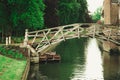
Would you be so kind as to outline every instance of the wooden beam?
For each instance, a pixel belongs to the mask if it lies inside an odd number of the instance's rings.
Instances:
[[[80,38],[80,30],[78,25],[78,31],[77,29],[78,34],[78,38]]]
[[[50,46],[50,42],[48,38],[46,33],[43,31],[43,33],[46,39]]]
[[[45,35],[40,42],[39,44],[38,42],[38,46],[36,47],[36,51],[37,49],[41,43],[45,40]],[[51,30],[50,28],[46,34],[47,36]],[[43,34],[44,34],[44,33],[43,32]]]
[[[111,36],[111,32],[112,30],[110,28],[108,36],[108,40],[109,40]]]
[[[93,38],[95,38],[96,28],[95,24],[93,27]]]
[[[65,40],[65,38],[63,32],[63,28],[61,28],[61,32],[64,42]]]
[[[59,29],[50,40],[50,41],[55,38],[58,34],[58,32],[59,34],[61,30]]]
[[[38,31],[35,35],[35,37],[33,38],[32,45],[34,43],[36,38],[38,34]]]

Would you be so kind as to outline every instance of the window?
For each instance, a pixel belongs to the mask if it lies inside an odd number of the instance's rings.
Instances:
[[[120,2],[120,0],[115,0],[111,0],[113,4],[114,3],[118,3],[118,1]]]

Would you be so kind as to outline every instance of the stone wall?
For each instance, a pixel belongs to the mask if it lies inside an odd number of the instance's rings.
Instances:
[[[104,23],[107,24],[111,24],[111,1],[109,0],[104,0],[104,5],[103,3],[104,11]]]
[[[108,25],[117,25],[119,20],[120,23],[120,6],[116,3],[112,3],[111,0],[104,0],[104,5],[103,3],[104,11],[104,23]],[[119,19],[118,20],[118,18],[119,18]]]
[[[116,25],[118,24],[119,12],[118,4],[114,3],[112,3],[111,8],[111,24]]]

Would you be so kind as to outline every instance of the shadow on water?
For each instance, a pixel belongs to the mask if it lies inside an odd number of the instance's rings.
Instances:
[[[85,59],[81,59],[79,58],[84,58],[84,53],[85,47],[87,43],[87,39],[85,38],[79,39],[75,38],[75,39],[66,40],[64,43],[64,41],[60,43],[61,44],[57,46],[54,51],[56,51],[56,53],[60,54],[62,58],[62,62],[65,63],[70,63],[68,62],[72,63],[70,62],[76,62],[77,61],[82,62],[81,65],[83,63],[84,65],[84,61],[80,61],[77,59],[83,60]]]
[[[62,59],[60,63],[55,63],[39,64],[41,65],[37,64],[31,65],[31,68],[29,73],[28,80],[120,80],[120,56],[110,56],[109,53],[104,52],[99,49],[98,44],[96,40],[97,39],[93,39],[82,38],[78,39],[75,39],[67,40],[60,43],[53,51],[56,51],[57,54],[60,54]]]
[[[120,80],[120,56],[116,55],[110,56],[107,52],[103,52],[103,60],[104,74],[104,80]]]

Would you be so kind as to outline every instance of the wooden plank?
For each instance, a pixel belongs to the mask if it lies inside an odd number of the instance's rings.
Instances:
[[[93,29],[94,27],[93,32],[93,39],[95,36],[96,30],[96,26],[94,25]]]
[[[59,32],[60,34],[61,29],[59,29],[55,34],[50,40],[50,41],[55,38],[58,34]]]
[[[80,38],[80,30],[78,25],[78,31],[77,29],[78,33],[78,38]]]
[[[111,28],[108,35],[108,41],[110,39],[111,33]]]
[[[58,38],[54,40],[60,41],[58,40],[65,40],[67,37],[67,39],[76,38],[76,37],[80,38],[80,34],[81,33],[84,31],[84,28],[78,27],[81,25],[89,25],[92,27],[87,28],[88,33],[86,34],[90,35],[91,33],[94,38],[96,35],[100,35],[98,34],[102,32],[102,28],[100,32],[99,29],[96,29],[96,25],[98,24],[92,24],[94,23],[89,24],[89,23],[80,24],[76,23],[77,24],[66,25],[62,27],[61,26],[53,28],[41,30],[37,31],[29,32],[30,34],[27,36],[32,37],[33,36],[34,37],[33,42],[35,41],[36,37],[40,37],[36,34],[37,35],[29,35],[36,32],[43,32],[41,33],[45,35],[44,36],[37,47],[39,47],[41,43],[46,43],[47,44],[48,42],[49,46],[51,44],[55,42],[53,41],[52,40],[55,38],[56,37]],[[52,33],[51,37],[52,36],[50,39],[48,39],[47,35]],[[110,40],[111,33],[109,34],[109,38]],[[50,32],[48,30],[54,30]],[[109,31],[110,30],[106,30],[105,32]],[[81,35],[82,36],[84,36],[84,34]],[[53,42],[51,43],[50,43],[51,42],[51,40]],[[45,32],[48,31],[47,33]],[[58,34],[61,33],[60,35]],[[45,46],[44,44],[43,47]]]
[[[27,48],[31,50],[29,51],[31,51],[33,56],[39,56],[35,49],[29,45],[27,45]]]
[[[62,27],[63,26],[59,26],[57,27],[46,29],[40,30],[28,32],[28,34],[39,32],[48,31],[46,30],[52,29],[50,30],[57,29],[58,29]],[[64,27],[75,26],[80,24],[78,23],[74,23],[76,24],[64,25]]]
[[[113,40],[109,38],[109,42],[110,41],[118,45],[120,45],[120,42]],[[108,38],[106,38],[106,37],[102,35],[101,36],[97,35],[100,36],[96,38],[98,38],[106,40],[108,40]]]
[[[38,34],[38,31],[33,39],[32,44],[34,43],[36,38]]]
[[[38,42],[38,46],[36,47],[36,51],[37,49],[42,42],[43,41],[45,40],[45,35],[40,42],[39,44]],[[46,34],[47,36],[51,30],[50,28]],[[44,33],[43,32],[43,34],[44,34]]]
[[[43,33],[46,39],[50,46],[50,42],[48,38],[46,33],[43,31]]]
[[[42,37],[42,36],[38,34],[39,35],[28,35],[28,37],[36,37],[34,36],[38,37]]]
[[[64,36],[76,29],[78,28],[76,27],[75,27],[69,31],[65,33],[64,32]],[[57,37],[60,39],[62,36]]]
[[[63,32],[63,28],[61,28],[61,32],[64,42],[65,40],[65,38]]]

